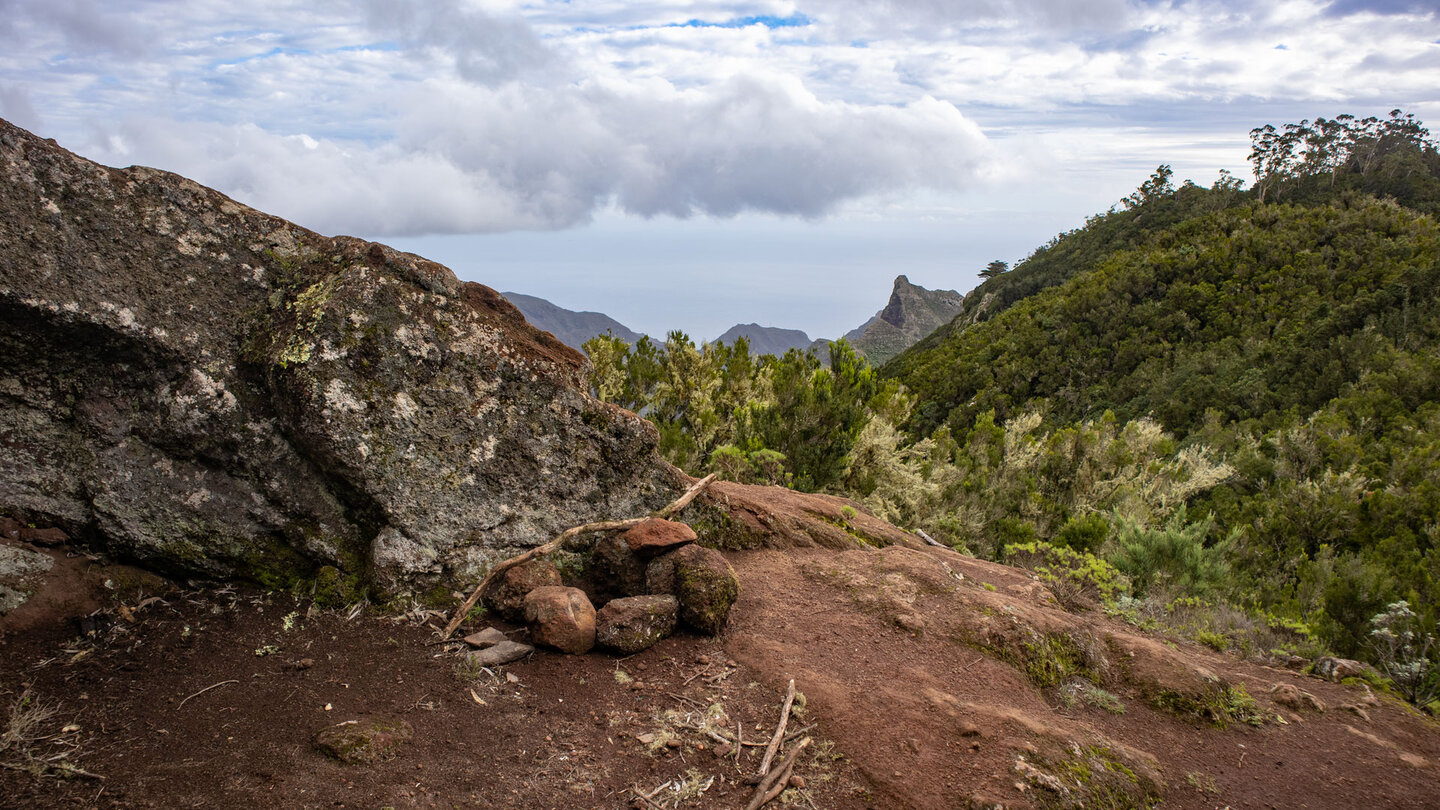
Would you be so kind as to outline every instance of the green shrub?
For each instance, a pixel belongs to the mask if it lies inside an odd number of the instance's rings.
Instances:
[[[1116,568],[1094,555],[1037,541],[1008,545],[1003,549],[1006,562],[1031,570],[1051,591],[1062,606],[1069,610],[1088,608],[1097,603],[1108,603],[1129,590],[1129,582]]]
[[[1195,523],[1186,523],[1187,511],[1181,507],[1162,528],[1148,528],[1123,518],[1118,521],[1118,531],[1113,550],[1106,557],[1115,568],[1129,576],[1138,594],[1147,594],[1153,589],[1166,594],[1207,596],[1221,592],[1226,584],[1231,570],[1225,554],[1233,544],[1233,537],[1209,547],[1205,546],[1205,538],[1214,523],[1210,515]]]

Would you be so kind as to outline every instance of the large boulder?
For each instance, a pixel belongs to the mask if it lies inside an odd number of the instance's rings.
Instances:
[[[678,495],[683,483],[655,454],[656,432],[642,418],[587,396],[585,357],[530,326],[499,294],[420,257],[350,237],[326,237],[249,208],[182,177],[148,168],[103,168],[0,120],[0,443],[0,511],[24,523],[53,526],[122,558],[187,576],[240,577],[277,585],[329,564],[388,593],[443,592],[446,578],[465,579],[567,527],[601,518],[645,513]]]
[[[580,589],[560,586],[547,586],[532,591],[525,599],[525,618],[530,630],[532,640],[539,644],[552,647],[566,653],[581,655],[593,648],[596,636],[596,612],[588,597]]]
[[[627,655],[634,654],[649,648],[674,632],[678,616],[678,601],[673,595],[646,595],[611,600],[596,613],[596,643],[600,646]]]
[[[647,566],[646,575],[647,588],[654,594],[671,593],[679,600],[679,620],[702,633],[716,635],[725,627],[731,607],[739,595],[738,577],[723,555],[715,550],[696,545],[686,545],[668,554],[658,557]]]

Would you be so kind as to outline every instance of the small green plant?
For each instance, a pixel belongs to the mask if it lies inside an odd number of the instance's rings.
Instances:
[[[1125,713],[1125,707],[1117,695],[1094,684],[1080,679],[1063,685],[1058,693],[1060,701],[1069,709],[1079,705],[1086,705],[1101,709],[1112,714],[1120,715]]]
[[[278,646],[266,644],[255,649],[254,654],[258,657],[262,657],[272,655],[280,652],[281,650]]]
[[[1270,719],[1260,708],[1242,683],[1213,690],[1210,694],[1202,695],[1187,694],[1168,690],[1160,692],[1154,699],[1155,706],[1177,716],[1206,721],[1220,728],[1226,728],[1232,721],[1259,727]]]
[[[1229,646],[1227,638],[1222,634],[1215,632],[1204,630],[1196,631],[1195,638],[1197,642],[1218,652],[1224,652]]]
[[[282,618],[282,630],[286,632],[293,630],[299,615],[298,611],[293,611]]]
[[[984,589],[991,592],[994,592],[998,589],[994,585],[988,582],[982,582],[981,585]]]
[[[853,507],[846,505],[847,506],[842,506],[840,511],[844,520],[849,521],[853,521],[857,515],[857,511]]]
[[[1187,783],[1202,793],[1210,793],[1215,794],[1219,792],[1218,788],[1213,778],[1203,773],[1196,771],[1187,772],[1185,779]]]

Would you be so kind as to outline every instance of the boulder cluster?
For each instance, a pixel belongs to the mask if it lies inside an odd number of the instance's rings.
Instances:
[[[711,636],[722,631],[739,590],[735,573],[721,553],[695,544],[696,533],[686,524],[653,517],[621,532],[608,533],[597,542],[578,572],[567,567],[568,576],[551,560],[536,558],[512,567],[498,575],[482,597],[488,611],[508,621],[527,625],[532,642],[578,656],[597,647],[627,655],[643,651],[671,634],[681,624]],[[482,649],[470,654],[473,662],[487,666],[504,663],[529,653],[529,647],[510,640],[493,627],[465,638],[471,645]]]

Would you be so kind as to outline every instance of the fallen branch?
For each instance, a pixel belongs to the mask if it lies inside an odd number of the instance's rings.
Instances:
[[[935,540],[931,537],[923,530],[918,528],[913,532],[931,546],[943,547],[947,547]]]
[[[234,684],[240,682],[237,680],[226,680],[207,687],[183,699],[176,707],[177,712],[181,708],[191,699],[209,691],[228,684]]]
[[[799,742],[780,765],[758,785],[746,810],[756,810],[780,795],[786,787],[798,756],[813,740],[808,737]]]
[[[509,569],[554,551],[562,546],[564,542],[582,534],[599,531],[611,531],[629,528],[653,518],[667,518],[688,506],[717,476],[712,473],[694,484],[679,498],[657,511],[645,517],[591,523],[567,529],[551,541],[502,562],[493,567],[456,612],[440,636],[441,640],[448,639],[460,625],[494,579]]]
[[[768,772],[770,765],[783,739],[796,692],[794,678],[789,681],[786,697],[782,709],[780,721],[767,748],[757,773],[763,778]]]

